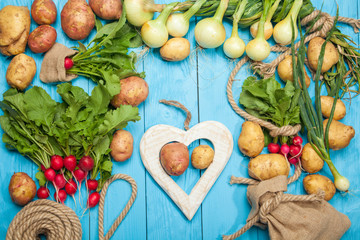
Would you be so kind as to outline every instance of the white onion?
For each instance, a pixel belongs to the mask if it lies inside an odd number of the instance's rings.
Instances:
[[[129,23],[130,23],[135,26],[139,27],[141,26],[146,22],[152,19],[154,15],[154,12],[160,11],[163,9],[164,5],[160,4],[156,4],[155,5],[154,0],[124,0],[124,8],[126,12],[126,17]]]
[[[246,52],[249,58],[250,58],[255,61],[261,61],[267,58],[270,54],[270,46],[268,42],[263,38],[257,38],[256,36],[256,38],[252,40],[247,44],[246,48]]]
[[[267,40],[272,36],[273,32],[273,26],[271,22],[267,21],[266,20],[264,27],[264,36],[265,40]],[[250,30],[251,35],[254,39],[256,37],[258,29],[259,21],[251,25]]]
[[[237,37],[229,37],[225,42],[223,46],[224,53],[230,58],[238,58],[242,56],[245,50],[245,44],[243,40],[241,38]]]

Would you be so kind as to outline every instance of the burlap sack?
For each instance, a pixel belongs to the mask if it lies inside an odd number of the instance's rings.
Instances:
[[[247,224],[236,233],[228,236],[224,236],[223,239],[234,239],[238,237],[249,229],[254,225],[264,228],[268,227],[269,235],[271,239],[278,240],[339,240],[352,224],[347,216],[339,212],[323,199],[324,194],[320,193],[317,195],[297,195],[285,194],[282,192],[287,191],[288,179],[284,176],[279,176],[272,179],[260,182],[258,184],[250,185],[247,190],[247,198],[252,208],[247,220]],[[235,183],[246,183],[241,181],[239,177]]]
[[[64,66],[64,62],[65,58],[75,55],[78,51],[68,48],[62,44],[56,42],[51,49],[45,54],[41,67],[40,76],[40,80],[45,83],[62,82],[72,81],[71,80],[78,76],[74,74],[67,74]]]

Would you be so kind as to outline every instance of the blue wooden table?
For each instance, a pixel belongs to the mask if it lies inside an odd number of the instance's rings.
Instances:
[[[158,49],[151,50],[138,64],[138,71],[145,71],[150,93],[146,102],[140,105],[141,121],[130,124],[127,128],[134,136],[134,151],[131,159],[123,163],[114,163],[113,173],[124,173],[133,177],[138,185],[138,196],[128,215],[115,233],[113,239],[190,239],[220,239],[222,234],[232,234],[245,224],[250,208],[246,198],[246,186],[229,185],[230,175],[247,177],[247,165],[249,160],[240,153],[236,143],[244,120],[233,111],[227,101],[225,90],[228,77],[236,62],[225,57],[222,48],[201,50],[196,49],[193,30],[197,19],[193,18],[187,37],[191,44],[191,54],[185,61],[174,63],[166,62],[161,59]],[[157,124],[168,124],[182,129],[184,117],[182,112],[158,103],[159,99],[168,99],[180,101],[192,112],[193,117],[190,126],[206,120],[216,120],[226,125],[233,134],[234,144],[233,154],[224,170],[204,200],[192,221],[188,221],[179,209],[146,171],[142,163],[139,152],[139,143],[142,136],[147,129]],[[352,223],[350,230],[344,235],[343,239],[360,239],[360,177],[359,173],[360,139],[360,124],[359,120],[360,96],[346,103],[348,113],[342,122],[353,126],[358,133],[346,149],[331,152],[332,158],[340,172],[351,181],[351,192],[344,195],[337,193],[330,202],[335,208],[349,217]],[[11,221],[21,208],[12,202],[8,193],[8,185],[13,172],[27,172],[34,180],[37,168],[34,163],[17,153],[8,151],[1,141],[0,178],[2,183],[0,205],[0,238],[4,239],[8,227]],[[105,214],[105,232],[109,229],[112,223],[125,205],[130,195],[130,187],[126,182],[118,181],[110,186],[106,199]],[[98,207],[83,214],[79,204],[75,207],[73,199],[68,197],[66,204],[74,209],[80,217],[83,231],[83,239],[98,239]],[[190,167],[184,174],[174,179],[188,194],[204,172]],[[359,18],[360,0],[343,0],[339,2],[340,16]],[[43,55],[32,53],[28,48],[25,53],[35,58],[38,69],[33,84],[44,88],[57,100],[56,86],[42,83],[38,78]],[[1,55],[0,75],[2,80],[0,95],[9,88],[5,79],[6,69],[11,59]],[[242,81],[252,73],[249,68],[244,67],[237,76],[238,81],[234,83],[233,90],[237,100],[240,93]],[[268,239],[267,232],[254,227],[243,235],[241,239]],[[61,29],[60,16],[53,26],[57,29],[58,35],[57,41],[70,47],[78,44],[67,38]],[[32,0],[1,0],[0,8],[10,4],[31,6]],[[72,82],[90,92],[94,85],[90,80],[79,78]],[[290,186],[289,193],[304,194],[302,183],[303,174],[300,180]],[[334,16],[336,12],[336,1],[325,1],[322,9]],[[359,35],[354,34],[352,28],[342,25],[341,31],[352,37],[355,42],[359,44]],[[66,1],[62,0],[54,0],[58,9],[58,16]],[[241,36],[247,43],[251,36],[246,29],[241,31]],[[231,23],[224,22],[228,37],[231,32]],[[321,173],[331,178],[330,170],[325,166]],[[323,1],[313,0],[314,6],[321,8]],[[190,151],[199,144],[199,140],[190,145]],[[82,190],[83,204],[86,195],[84,186]],[[36,28],[36,23],[32,21],[31,30]],[[269,60],[277,56],[273,52]],[[167,1],[156,1],[163,4]],[[310,90],[315,90],[313,85]]]

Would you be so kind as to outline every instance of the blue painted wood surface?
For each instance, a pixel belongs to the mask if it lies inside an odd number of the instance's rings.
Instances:
[[[139,142],[144,132],[155,124],[167,124],[181,128],[185,117],[182,112],[158,103],[159,99],[171,99],[180,101],[192,112],[193,118],[190,126],[206,120],[216,120],[226,125],[233,134],[234,141],[236,144],[244,120],[234,113],[226,99],[225,88],[229,74],[235,65],[234,61],[225,58],[221,47],[217,49],[197,50],[193,32],[197,19],[191,19],[190,31],[186,37],[191,42],[191,56],[183,62],[171,63],[161,60],[158,49],[150,51],[138,64],[138,71],[145,71],[150,88],[150,94],[145,103],[140,105],[141,121],[129,124],[127,128],[133,135],[135,140],[134,152],[131,159],[123,163],[114,163],[113,173],[125,173],[133,177],[138,185],[138,196],[128,215],[115,233],[113,239],[220,239],[222,234],[231,234],[243,226],[250,210],[246,197],[246,186],[230,186],[229,181],[231,175],[240,176],[247,176],[248,159],[242,155],[235,143],[233,153],[226,167],[208,194],[192,221],[188,221],[171,200],[146,171],[141,161],[139,151]],[[358,173],[360,137],[358,133],[347,148],[330,153],[338,169],[351,181],[351,193],[344,195],[337,193],[330,202],[335,208],[349,216],[352,223],[350,230],[344,235],[343,239],[360,239],[360,215],[359,186],[360,177]],[[2,240],[12,219],[21,208],[11,202],[8,192],[8,185],[11,175],[15,172],[24,171],[34,178],[37,171],[35,164],[17,153],[6,150],[4,144],[0,143],[0,179],[2,183],[0,205],[0,236]],[[130,195],[130,187],[126,182],[118,181],[110,186],[106,199],[105,214],[105,232],[109,229],[112,223],[125,205]],[[83,210],[79,205],[75,206],[72,198],[67,198],[66,204],[75,210],[80,217],[83,231],[83,239],[98,239],[97,207],[83,214]],[[174,179],[188,194],[203,172],[190,167],[183,175]],[[353,126],[359,133],[360,129],[358,109],[360,105],[360,97],[346,103],[348,114],[342,122]],[[360,0],[344,0],[339,3],[341,16],[359,18]],[[45,88],[57,101],[56,86],[44,84],[38,79],[43,55],[33,53],[27,48],[26,53],[35,59],[38,69],[33,84]],[[244,67],[235,78],[240,80],[234,83],[233,91],[237,101],[241,89],[242,81],[252,73],[248,68]],[[2,79],[0,95],[9,88],[5,79],[6,69],[11,59],[1,55],[0,75]],[[254,227],[243,235],[241,239],[268,239],[267,232]],[[75,41],[71,41],[61,30],[59,15],[54,27],[59,31],[57,41],[69,47],[78,45]],[[79,78],[72,82],[90,92],[94,85],[90,80]],[[31,6],[32,0],[12,0],[10,1],[0,1],[0,8],[10,4]],[[304,194],[301,181],[305,174],[302,178],[290,186],[289,193]],[[334,15],[336,11],[336,2],[327,0],[323,6],[323,10]],[[359,44],[359,35],[354,34],[352,28],[342,24],[341,31],[353,38]],[[246,28],[239,33],[246,43],[251,38]],[[59,14],[66,0],[54,0]],[[231,23],[224,22],[228,37],[231,32]],[[327,166],[320,173],[332,177]],[[313,0],[315,6],[321,9],[322,1]],[[86,194],[84,186],[81,193],[84,206]],[[190,145],[190,151],[199,144],[199,140]],[[37,27],[36,23],[32,22],[31,31]],[[274,58],[277,54],[272,54],[269,60]],[[157,2],[164,3],[169,1],[162,0]],[[309,88],[313,92],[313,86]]]

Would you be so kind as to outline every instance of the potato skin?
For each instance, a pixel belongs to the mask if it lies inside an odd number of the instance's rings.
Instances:
[[[325,118],[329,118],[333,104],[334,98],[329,96],[321,96],[321,108],[322,114]],[[346,114],[346,108],[344,103],[342,100],[338,99],[336,103],[335,109],[333,117],[334,120],[340,120],[344,118]]]
[[[53,46],[55,42],[57,37],[57,33],[55,29],[52,26],[48,25],[42,25],[38,27],[32,32],[31,31],[28,41],[28,45],[31,50],[35,53],[42,53],[46,52]]]
[[[324,164],[324,162],[315,151],[311,145],[310,143],[306,143],[302,151],[301,160],[301,165],[304,170],[309,173],[315,173],[319,171],[323,168]]]
[[[355,136],[355,131],[353,127],[344,124],[338,121],[334,120],[333,120],[330,125],[328,139],[329,137],[329,147],[334,150],[338,150],[347,147],[350,143],[351,139]],[[324,132],[328,121],[328,119],[327,119],[323,121]]]
[[[10,86],[18,89],[19,90],[23,90],[29,86],[34,77],[36,73],[36,64],[33,58],[24,54],[19,54],[13,58],[8,67],[6,74],[6,78],[7,82]]]
[[[293,74],[292,57],[293,56],[289,55],[285,57],[285,59],[280,62],[277,69],[279,76],[284,82],[289,81],[293,82]],[[305,74],[305,81],[307,88],[311,85],[310,84],[311,81],[305,70],[305,66],[304,68]],[[301,87],[300,79],[299,82],[299,83]],[[295,59],[297,59],[296,56]]]
[[[246,121],[242,124],[242,128],[238,141],[238,146],[241,152],[246,155],[250,157],[255,157],[259,155],[262,151],[264,147],[264,142],[265,140],[263,132],[259,124],[250,121]]]
[[[145,80],[141,78],[136,76],[133,76],[120,80],[121,88],[120,93],[114,96],[111,102],[112,105],[117,108],[121,105],[128,105],[137,106],[141,103],[147,98],[149,91],[148,85],[146,81]]]
[[[122,4],[121,0],[89,0],[89,4],[95,14],[101,18],[107,20],[115,20],[120,18],[122,14]]]
[[[206,145],[198,145],[193,151],[191,157],[191,161],[194,168],[200,169],[204,169],[208,168],[213,161],[214,156],[215,152],[214,151],[210,146]]]
[[[303,185],[305,190],[309,195],[312,194],[316,194],[321,190],[325,192],[325,195],[324,200],[329,201],[334,195],[336,191],[336,189],[334,183],[328,178],[324,176],[318,174],[315,174],[311,175],[307,175],[303,180]]]
[[[307,54],[310,67],[315,71],[316,71],[318,63],[318,59],[320,55],[321,48],[322,44],[326,41],[323,38],[319,37],[315,37],[309,42],[308,47]],[[326,72],[335,64],[339,61],[339,55],[338,51],[334,45],[330,42],[327,42],[325,49],[325,53],[323,62],[321,70],[322,73]]]
[[[95,25],[95,17],[90,7],[85,0],[68,0],[61,12],[61,25],[63,30],[69,38],[76,40],[82,40],[88,36]]]
[[[169,40],[160,48],[160,54],[163,59],[169,61],[181,61],[188,57],[190,53],[190,44],[188,40],[184,38],[173,38]]]
[[[248,170],[249,176],[255,179],[260,180],[265,180],[270,179],[277,176],[282,175],[288,176],[290,169],[289,163],[288,162],[283,155],[279,154],[262,154],[250,160],[248,167]]]
[[[31,8],[31,15],[35,22],[40,25],[48,25],[52,24],[56,21],[57,15],[57,9],[55,3],[51,0],[35,0],[32,5]]]
[[[125,130],[120,130],[116,131],[113,137],[112,141],[110,145],[111,152],[110,153],[114,160],[118,162],[122,162],[125,161],[131,157],[133,150],[133,141],[134,143],[133,137],[131,133]]]
[[[34,181],[25,173],[21,172],[17,172],[19,173],[14,173],[12,177],[11,178],[8,190],[12,201],[21,206],[24,206],[34,198],[36,194],[36,185]]]
[[[163,146],[160,152],[160,158],[161,164],[164,169],[169,175],[178,176],[184,173],[187,168],[188,168],[189,164],[189,152],[187,146],[181,143],[175,142],[173,143],[169,143]]]

